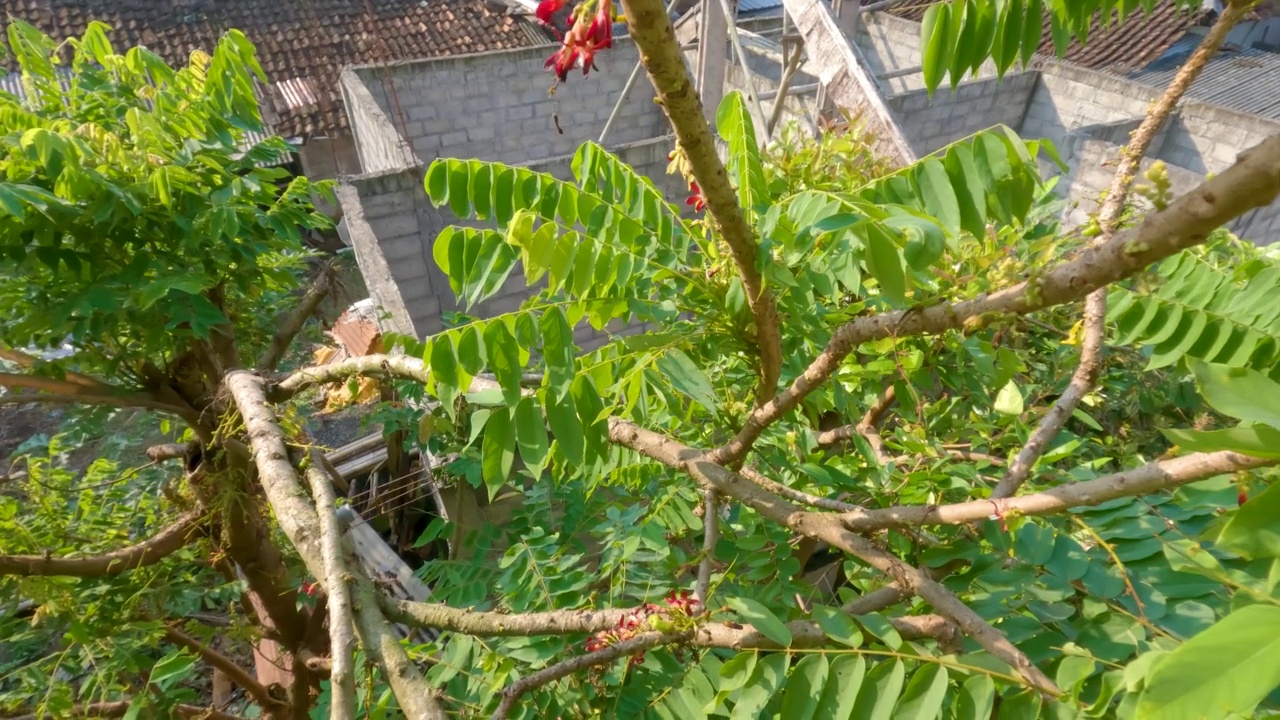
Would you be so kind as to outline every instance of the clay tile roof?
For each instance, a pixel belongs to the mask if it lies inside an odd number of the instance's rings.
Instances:
[[[58,40],[81,34],[91,19],[103,20],[113,28],[110,38],[117,51],[143,44],[173,64],[184,64],[194,49],[212,50],[222,33],[231,28],[241,29],[254,44],[269,82],[265,94],[277,133],[288,137],[342,133],[348,126],[337,81],[342,67],[353,64],[374,63],[529,47],[549,43],[552,38],[531,19],[495,9],[484,0],[0,0],[0,16],[18,18],[31,23]],[[11,60],[5,59],[5,70],[15,69]]]
[[[1087,43],[1073,41],[1063,58],[1070,63],[1092,69],[1124,74],[1148,64],[1161,56],[1175,43],[1184,37],[1191,28],[1201,23],[1204,17],[1202,12],[1187,13],[1177,11],[1173,2],[1162,0],[1150,14],[1136,11],[1119,24],[1113,20],[1105,24],[1100,16],[1093,17]],[[932,2],[928,0],[906,0],[886,11],[892,15],[919,22]],[[1037,54],[1043,57],[1055,57],[1048,16],[1044,20],[1040,48]],[[863,0],[863,4],[869,4],[874,0]]]

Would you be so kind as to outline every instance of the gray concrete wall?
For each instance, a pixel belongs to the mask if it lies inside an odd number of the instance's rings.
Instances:
[[[401,169],[418,163],[407,138],[400,133],[397,125],[362,80],[352,69],[348,68],[340,75],[340,86],[358,159],[363,173],[378,173]]]
[[[1007,77],[1002,81],[992,78],[963,83],[953,92],[947,89],[939,89],[931,99],[923,88],[889,97],[887,104],[900,120],[909,141],[919,155],[927,154],[967,136],[998,124],[1005,124],[1016,131],[1022,124],[1024,114],[1037,82],[1035,74],[1021,74]]]
[[[394,129],[408,139],[415,155],[426,164],[438,157],[461,157],[519,163],[572,154],[585,140],[598,138],[638,57],[633,41],[620,37],[609,51],[596,57],[599,70],[585,77],[575,71],[566,83],[549,92],[555,76],[544,71],[544,62],[555,48],[547,46],[463,56],[437,58],[378,66],[358,66],[350,69]],[[623,145],[666,135],[666,120],[643,73],[633,88],[607,138],[606,145]],[[379,169],[365,165],[366,172]]]

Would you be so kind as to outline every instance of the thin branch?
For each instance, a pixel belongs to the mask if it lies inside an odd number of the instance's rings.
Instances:
[[[779,322],[775,299],[765,284],[758,266],[758,245],[716,150],[715,139],[709,126],[662,0],[622,0],[629,29],[661,104],[665,111],[711,216],[729,250],[744,287],[748,305],[754,318],[760,362],[757,402],[764,403],[775,395],[782,361]]]
[[[15,373],[0,373],[0,387],[34,390],[34,393],[11,393],[0,397],[0,405],[11,404],[41,403],[101,405],[124,408],[139,408],[156,410],[180,416],[189,421],[193,419],[190,410],[158,400],[150,395],[133,392],[105,384],[87,385],[81,383]]]
[[[142,542],[102,554],[82,557],[55,557],[51,555],[24,555],[0,556],[0,575],[43,576],[105,577],[145,566],[154,565],[199,537],[198,526],[204,517],[203,512],[189,512],[150,538]]]
[[[165,639],[172,643],[194,651],[211,666],[221,671],[233,682],[241,687],[258,704],[269,712],[285,709],[288,705],[272,695],[268,689],[260,683],[247,671],[230,658],[198,641],[175,627],[167,627],[165,631]]]
[[[888,576],[903,589],[920,596],[938,612],[947,617],[995,657],[1015,668],[1030,685],[1051,696],[1061,694],[1055,684],[1002,634],[925,572],[909,565],[844,527],[839,515],[805,511],[710,460],[710,453],[690,448],[673,439],[614,418],[609,421],[610,440],[670,467],[687,473],[706,488],[713,488],[751,507],[761,514],[801,535],[821,541],[855,556]]]
[[[694,591],[695,598],[705,607],[710,584],[714,561],[715,550],[719,535],[718,521],[719,509],[717,493],[712,489],[704,491],[703,508],[704,534],[703,555],[700,561]]]
[[[1145,116],[1121,154],[1118,167],[1098,216],[1101,233],[1094,243],[1100,245],[1110,241],[1118,226],[1130,196],[1131,188],[1150,145],[1181,99],[1252,3],[1248,2],[1233,2],[1228,4],[1191,56],[1181,67],[1163,94]],[[991,498],[998,499],[1013,496],[1029,476],[1034,465],[1066,424],[1083,398],[1095,387],[1101,372],[1106,325],[1107,289],[1103,287],[1093,291],[1085,300],[1080,359],[1067,386],[1042,419],[994,489]]]
[[[936,334],[981,322],[986,315],[1023,314],[1080,299],[1097,289],[1126,278],[1175,253],[1203,242],[1214,229],[1252,209],[1267,206],[1280,194],[1280,136],[1273,136],[1241,154],[1234,165],[1171,203],[1166,209],[1147,214],[1137,226],[1116,234],[1110,241],[1089,249],[1034,278],[993,293],[955,302],[946,302],[857,318],[838,328],[825,348],[786,390],[752,412],[737,435],[730,442],[712,452],[708,459],[715,464],[730,466],[742,460],[764,430],[799,405],[807,395],[826,381],[853,349],[862,343],[885,338]]]
[[[821,447],[825,447],[839,444],[849,441],[855,434],[862,436],[867,442],[880,465],[888,464],[892,459],[884,448],[884,443],[879,431],[879,427],[888,411],[896,400],[895,385],[889,384],[876,401],[856,424],[847,425],[818,433],[816,437],[817,444]]]
[[[327,577],[319,537],[320,520],[288,458],[284,435],[267,403],[264,380],[246,371],[233,371],[226,376],[225,382],[244,421],[259,479],[281,527],[312,574],[324,583]],[[433,720],[444,717],[431,689],[410,661],[378,607],[378,593],[367,579],[357,575],[354,596],[357,628],[363,649],[385,672],[401,708],[411,720]]]
[[[771,479],[749,466],[744,466],[738,471],[743,477],[767,491],[779,496],[804,505],[841,512],[857,509],[859,506],[841,501],[837,499],[816,496],[784,485]]]
[[[1153,462],[1141,467],[1087,481],[1064,485],[1037,493],[995,500],[978,500],[942,506],[905,506],[876,509],[856,509],[840,516],[845,527],[854,532],[863,533],[881,529],[913,527],[925,525],[951,525],[971,523],[995,516],[1008,518],[1029,515],[1051,515],[1079,507],[1093,506],[1117,498],[1150,494],[1216,476],[1280,463],[1280,459],[1262,459],[1227,451],[1209,453],[1196,453],[1172,459]]]
[[[301,369],[272,386],[267,393],[268,399],[278,402],[289,398],[311,387],[345,380],[358,376],[385,378],[398,378],[428,382],[430,372],[421,359],[406,355],[392,355],[378,354],[351,358],[337,363]],[[498,387],[494,381],[477,378],[472,381],[471,389],[478,390]]]
[[[0,346],[0,359],[12,362],[23,367],[34,367],[42,363],[42,359],[12,348]],[[66,381],[92,389],[107,389],[112,387],[103,382],[86,375],[67,370],[63,367],[62,372]]]
[[[331,652],[330,675],[333,698],[330,705],[330,717],[334,720],[355,720],[354,638],[350,591],[346,579],[349,573],[345,567],[341,544],[341,530],[335,513],[336,499],[333,487],[321,462],[321,453],[313,450],[310,455],[310,463],[305,472],[320,519],[320,541],[324,564]]]
[[[688,634],[674,633],[648,632],[591,653],[572,657],[522,678],[506,688],[502,694],[502,699],[492,718],[496,720],[505,720],[513,709],[517,701],[526,693],[572,674],[588,668],[609,663],[623,657],[634,655],[660,645],[675,643],[687,638]]]
[[[636,612],[636,608],[588,610],[566,610],[513,614],[477,611],[454,608],[441,604],[399,600],[385,596],[379,596],[380,607],[390,621],[408,626],[439,629],[467,635],[500,637],[592,633],[615,627],[621,619]]]
[[[735,627],[725,623],[709,622],[698,628],[692,640],[692,645],[739,650],[746,649],[784,649],[752,626]],[[939,615],[921,615],[889,618],[889,621],[902,638],[908,640],[935,639],[947,649],[953,649],[959,644],[960,630],[956,625],[946,618]],[[786,624],[793,638],[789,648],[797,649],[821,647],[833,644],[824,631],[817,623],[805,620],[798,620]]]
[[[336,279],[334,264],[330,263],[323,268],[313,284],[307,291],[292,310],[280,318],[277,324],[278,328],[272,339],[271,344],[259,361],[258,367],[261,372],[273,372],[284,356],[296,335],[300,332],[305,324],[315,313],[321,302],[332,292]]]
[[[78,706],[66,710],[60,717],[69,718],[96,718],[119,717],[126,715],[131,705],[130,701],[123,700],[94,703]],[[225,713],[212,708],[187,705],[179,705],[174,708],[177,717],[204,720],[244,720],[239,716]],[[0,716],[9,720],[43,720],[49,717],[49,714],[6,715]]]
[[[153,463],[176,459],[181,459],[185,457],[189,451],[193,449],[193,443],[183,444],[173,443],[155,445],[147,448],[145,454]]]

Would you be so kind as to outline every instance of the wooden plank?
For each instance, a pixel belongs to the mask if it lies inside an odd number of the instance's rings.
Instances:
[[[858,49],[846,38],[830,8],[821,0],[783,0],[784,7],[804,40],[810,64],[816,68],[816,74],[832,103],[848,112],[861,122],[874,141],[874,149],[900,166],[911,164],[917,156],[894,118]]]
[[[782,45],[770,38],[739,28],[738,30],[744,50],[767,58],[781,65],[786,66]],[[806,60],[800,65],[800,72],[817,77],[819,70],[817,66]],[[763,100],[764,93],[760,93]]]

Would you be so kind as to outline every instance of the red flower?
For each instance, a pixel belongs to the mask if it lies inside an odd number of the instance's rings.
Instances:
[[[318,584],[307,581],[303,581],[301,587],[302,592],[309,597],[315,597],[320,591]]]
[[[580,63],[585,77],[595,67],[594,55],[600,50],[612,47],[612,0],[599,0],[595,16],[589,25],[579,21],[574,17],[570,17],[568,30],[564,35],[561,47],[545,62],[544,68],[555,71],[560,82],[564,82],[570,70]],[[539,13],[543,6],[558,0],[543,0],[543,5],[539,5]]]
[[[549,26],[554,15],[566,5],[568,0],[542,0],[538,5],[536,9],[535,14],[539,21]],[[573,22],[571,17],[570,22]]]
[[[1242,487],[1238,489],[1238,506],[1242,506],[1246,503],[1248,499],[1248,495],[1246,490]]]
[[[696,182],[692,181],[688,184],[691,195],[686,201],[686,205],[694,206],[694,210],[699,212],[703,211],[706,205],[705,200],[702,195],[700,188]]]

